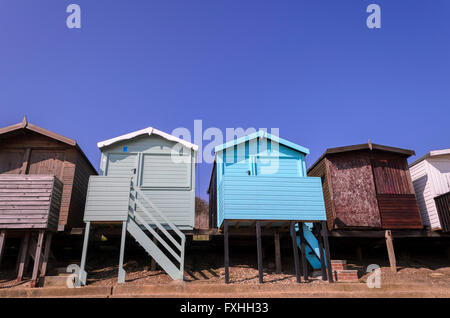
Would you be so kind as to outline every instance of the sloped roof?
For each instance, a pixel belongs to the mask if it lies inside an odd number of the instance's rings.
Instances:
[[[421,157],[417,159],[408,166],[411,167],[415,165],[428,158],[437,156],[446,155],[450,155],[450,148],[446,148],[448,149],[434,150],[430,151]]]
[[[26,130],[34,132],[63,143],[74,147],[78,150],[89,164],[93,171],[97,172],[90,161],[79,146],[75,140],[53,132],[33,124],[29,123],[25,115],[22,122],[12,125],[6,127],[0,128],[0,136],[5,135],[16,132],[22,130]]]
[[[328,148],[316,161],[312,166],[308,168],[308,173],[312,169],[325,157],[332,154],[347,152],[354,151],[365,150],[369,150],[371,151],[376,150],[394,153],[400,154],[409,157],[416,154],[413,150],[411,150],[393,147],[377,144],[372,143],[369,141],[368,143],[339,147],[332,148]]]
[[[166,133],[152,127],[147,128],[143,129],[123,135],[103,141],[97,143],[98,148],[101,149],[109,146],[115,143],[122,141],[129,140],[142,135],[150,135],[155,134],[160,136],[168,140],[176,142],[181,144],[196,151],[198,150],[198,146],[187,141]]]
[[[258,138],[266,138],[270,140],[274,141],[285,146],[306,154],[309,154],[310,152],[308,148],[298,145],[286,140],[274,135],[268,133],[265,131],[261,130],[254,133],[250,134],[237,139],[231,140],[221,145],[215,146],[215,151],[216,153],[225,149],[245,142],[251,140]]]

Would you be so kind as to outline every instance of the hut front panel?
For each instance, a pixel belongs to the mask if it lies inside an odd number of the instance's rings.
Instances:
[[[361,152],[347,152],[328,156],[331,181],[331,186],[335,212],[334,227],[337,228],[354,227],[381,228],[381,221],[376,194],[370,157]]]
[[[417,202],[414,194],[396,195],[385,195],[381,194],[377,196],[378,200],[382,223],[382,227],[385,229],[419,229],[423,227],[421,222],[420,213],[418,209]]]
[[[24,158],[25,152],[24,150],[16,150],[10,149],[12,150],[0,150],[0,174],[23,174],[26,172],[22,170]]]
[[[219,188],[219,207],[218,224],[220,227],[224,219],[237,220],[288,220],[311,221],[326,220],[326,216],[320,178],[308,177],[289,177],[257,176],[232,176],[224,175]]]
[[[433,186],[433,195],[438,196],[446,193],[450,191],[450,154],[445,156],[433,157],[428,159],[429,167],[429,174],[430,180]]]
[[[190,149],[156,135],[143,135],[130,140],[119,142],[103,150],[102,154],[101,171],[107,176],[134,177],[140,189],[158,208],[165,216],[181,229],[193,229],[195,220],[195,152]],[[143,205],[151,212],[152,210],[147,202],[142,200]],[[145,221],[151,221],[145,217]]]
[[[62,183],[52,175],[33,176],[23,175],[0,175],[0,228],[7,229],[47,229],[51,231],[56,231],[58,220],[62,189]]]

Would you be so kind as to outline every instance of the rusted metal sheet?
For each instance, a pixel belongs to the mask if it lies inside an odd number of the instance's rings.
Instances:
[[[442,230],[444,232],[450,232],[450,192],[448,192],[444,194],[434,198],[436,205]]]
[[[420,229],[423,227],[416,199],[414,194],[395,195],[383,194],[377,195],[382,224],[383,229]]]
[[[333,196],[333,200],[335,212],[334,227],[339,228],[354,227],[381,228],[381,220],[377,201],[370,159],[366,154],[359,152],[347,152],[328,156]]]

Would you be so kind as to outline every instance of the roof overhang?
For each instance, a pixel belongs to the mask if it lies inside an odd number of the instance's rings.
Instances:
[[[143,129],[123,135],[103,141],[97,143],[98,148],[101,149],[112,145],[119,142],[128,140],[144,135],[150,135],[154,134],[162,137],[167,140],[182,144],[182,145],[195,151],[198,151],[198,146],[187,141],[166,133],[152,127],[147,128]]]

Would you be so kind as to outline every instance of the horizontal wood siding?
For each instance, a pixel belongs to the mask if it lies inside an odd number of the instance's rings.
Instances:
[[[414,194],[398,195],[393,195],[381,194],[377,196],[381,216],[382,226],[383,229],[419,229],[423,227],[421,222],[420,213],[418,209],[417,202]]]
[[[84,217],[84,222],[93,221],[126,221],[129,210],[130,192],[131,178],[127,177],[91,176],[89,180]]]
[[[294,220],[311,221],[326,220],[326,216],[320,178],[308,177],[282,177],[250,176],[242,177],[225,175],[222,180],[223,184],[223,219],[219,215],[219,222],[225,219],[260,220]]]
[[[435,198],[435,200],[441,225],[443,232],[450,232],[450,192],[447,193],[439,196]]]
[[[59,214],[59,209],[61,202],[62,184],[57,178],[52,175],[42,175],[38,176],[22,175],[0,175],[0,228],[15,229],[46,229],[52,231],[56,231]]]
[[[414,188],[419,209],[421,214],[421,218],[424,226],[428,227],[434,230],[441,228],[434,198],[432,191],[431,181],[429,177],[427,171],[427,167],[428,163],[425,159],[409,169],[413,183]]]

